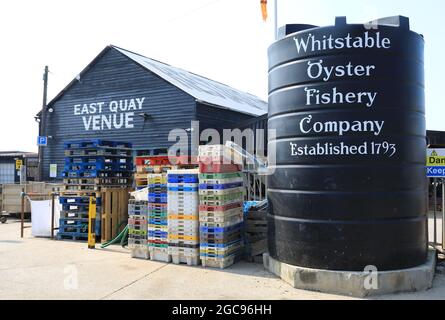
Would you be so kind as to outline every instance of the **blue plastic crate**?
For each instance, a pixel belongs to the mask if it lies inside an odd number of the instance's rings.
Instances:
[[[165,219],[149,219],[148,222],[148,224],[164,226],[168,226],[168,221]]]
[[[202,190],[224,190],[233,188],[242,187],[244,183],[240,182],[236,182],[238,183],[220,184],[200,184],[199,187]]]
[[[199,178],[197,174],[168,174],[168,183],[197,183],[199,182]]]
[[[167,188],[167,184],[149,184],[148,187],[151,188]]]
[[[243,228],[244,224],[243,222],[227,227],[209,227],[201,226],[200,228],[200,232],[205,233],[221,233],[221,234],[230,232],[240,230]]]
[[[197,192],[199,191],[198,187],[168,187],[168,191],[177,192]]]
[[[168,232],[160,231],[156,231],[148,230],[148,236],[151,237],[156,237],[167,238],[168,236]]]
[[[165,194],[157,194],[149,193],[148,199],[149,203],[167,203],[167,195]]]

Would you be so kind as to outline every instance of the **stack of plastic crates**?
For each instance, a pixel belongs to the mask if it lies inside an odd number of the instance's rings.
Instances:
[[[199,178],[199,170],[170,170],[168,173],[168,215],[169,251],[173,263],[177,264],[184,263],[191,266],[198,266],[200,261],[199,252],[199,196],[198,192]]]
[[[135,159],[136,172],[134,176],[136,190],[140,190],[149,187],[148,176],[146,176],[150,173],[162,173],[162,172],[166,173],[167,170],[173,168],[170,164],[168,156],[137,156]]]
[[[96,227],[96,236],[99,236],[101,232],[101,207],[100,192],[102,188],[130,187],[132,184],[133,165],[132,164],[132,145],[129,143],[94,139],[90,140],[70,141],[64,143],[65,155],[65,163],[62,175],[65,188],[60,199],[63,209],[60,220],[60,226],[58,234],[58,239],[83,240],[87,240],[88,236],[88,220],[89,198],[92,196],[96,197],[97,210]]]
[[[148,245],[150,253],[150,259],[152,260],[164,262],[170,262],[170,257],[168,253],[168,223],[167,200],[167,177],[166,173],[160,173],[158,174],[148,174],[148,209]]]
[[[199,191],[200,207],[199,205],[200,228],[200,254],[202,265],[205,267],[225,268],[230,266],[242,256],[243,244],[243,207],[244,193],[242,172],[241,165],[231,163],[232,159],[230,150],[224,146],[202,146],[199,150],[200,180]]]
[[[129,218],[128,223],[129,232],[128,245],[131,251],[131,257],[134,258],[146,259],[147,260],[150,258],[148,244],[148,201],[129,200],[128,209]]]

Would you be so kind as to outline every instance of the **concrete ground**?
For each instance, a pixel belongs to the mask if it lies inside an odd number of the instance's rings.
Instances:
[[[261,264],[239,263],[226,270],[217,270],[175,265],[136,259],[131,259],[128,251],[118,246],[107,249],[88,250],[86,243],[78,242],[57,241],[31,237],[31,229],[26,229],[24,240],[20,238],[20,224],[16,221],[10,221],[0,225],[0,299],[191,299],[195,300],[206,299],[227,299],[232,300],[261,299],[281,299],[285,300],[316,299],[330,300],[335,299],[352,299],[347,297],[298,290],[293,288],[264,269]],[[445,274],[438,274],[435,278],[434,287],[428,291],[409,294],[399,294],[380,297],[379,299],[445,299]]]

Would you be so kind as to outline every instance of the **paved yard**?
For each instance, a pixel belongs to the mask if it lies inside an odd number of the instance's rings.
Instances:
[[[239,263],[226,270],[215,270],[161,263],[135,259],[131,259],[128,251],[117,246],[107,249],[88,250],[85,243],[58,241],[31,237],[30,229],[26,229],[25,238],[20,240],[19,232],[20,224],[15,221],[8,221],[8,223],[0,226],[0,299],[236,299],[351,299],[347,297],[296,290],[264,269],[261,264]],[[381,297],[387,299],[445,299],[445,275],[436,275],[433,289],[422,293],[393,295]]]

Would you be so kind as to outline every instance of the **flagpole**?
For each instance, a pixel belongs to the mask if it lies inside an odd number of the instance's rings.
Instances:
[[[277,40],[278,38],[278,4],[278,0],[274,0],[274,39]]]

